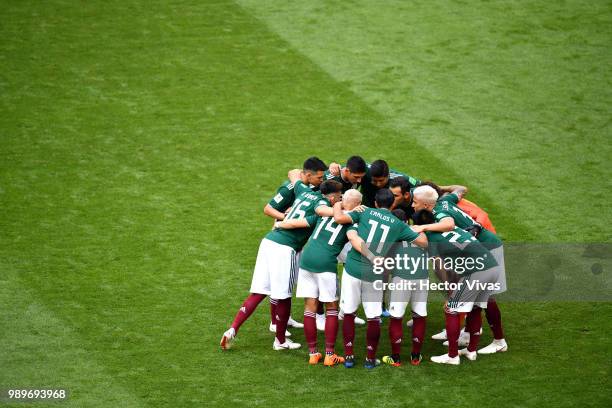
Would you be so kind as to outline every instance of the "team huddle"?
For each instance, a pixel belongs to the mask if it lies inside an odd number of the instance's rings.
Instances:
[[[288,327],[303,328],[309,352],[308,364],[354,366],[355,325],[366,323],[355,314],[361,304],[367,321],[365,368],[373,368],[383,363],[398,367],[402,361],[403,320],[409,305],[413,316],[406,324],[412,328],[411,365],[419,365],[423,357],[421,353],[426,328],[427,300],[430,290],[442,290],[446,297],[444,305],[445,329],[431,337],[448,346],[448,353],[431,357],[431,362],[456,365],[460,363],[460,355],[476,361],[478,354],[490,354],[507,351],[499,308],[493,296],[506,290],[503,245],[486,213],[475,204],[464,198],[468,188],[458,185],[442,186],[422,181],[390,168],[383,159],[367,164],[360,156],[351,156],[344,167],[332,162],[329,167],[316,157],[307,158],[302,169],[289,170],[288,177],[264,209],[264,213],[275,220],[274,228],[262,239],[257,256],[249,295],[240,308],[230,327],[222,336],[220,345],[223,350],[229,349],[241,326],[265,297],[270,297],[271,329],[275,334],[273,350],[299,349],[301,345],[289,339]],[[381,330],[381,317],[389,317],[389,336],[391,354],[378,359],[377,354]],[[305,299],[303,325],[290,317],[294,288],[296,297]],[[494,338],[491,344],[479,350],[483,308]],[[342,321],[343,353],[336,353],[335,347],[340,321]],[[317,328],[325,333],[324,353],[318,352]],[[437,282],[429,281],[430,269],[437,276]],[[338,264],[344,264],[339,282]]]

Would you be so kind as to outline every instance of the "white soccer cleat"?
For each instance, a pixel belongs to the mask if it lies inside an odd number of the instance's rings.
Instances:
[[[291,317],[289,317],[288,322],[288,327],[299,328],[297,329],[302,328],[304,327],[303,323],[301,323],[295,320]]]
[[[326,319],[324,314],[316,314],[316,327],[318,331],[324,331],[325,329],[325,323]]]
[[[232,343],[235,338],[235,329],[233,328],[229,328],[223,335],[221,339],[220,344],[222,350],[227,350],[231,348]]]
[[[479,350],[478,349],[478,354],[492,354],[500,352],[505,352],[508,350],[508,346],[504,338],[499,340],[493,340],[493,342],[487,346]]]
[[[469,360],[474,361],[477,359],[477,352],[475,351],[470,351],[466,348],[464,348],[459,350],[459,355],[464,356],[469,359]]]
[[[273,344],[273,349],[276,350],[288,350],[299,349],[301,346],[301,344],[290,341],[292,340],[286,339],[284,343],[280,343],[276,337]]]
[[[269,331],[273,333],[276,333],[276,325],[272,323],[270,323],[269,327]],[[290,337],[291,335],[291,333],[287,330],[286,329],[285,335],[286,337]]]
[[[406,324],[407,327],[412,327],[413,325],[413,319],[411,319],[407,321]]]
[[[365,320],[360,318],[357,316],[356,315],[354,320],[355,324],[361,325],[365,325],[366,321]]]
[[[437,356],[433,356],[430,358],[432,362],[441,364],[458,365],[460,364],[460,359],[459,355],[454,357],[450,357],[447,353],[443,355]]]
[[[466,331],[461,331],[461,332],[458,339],[458,346],[461,347],[466,347],[469,343],[470,337],[469,333],[465,332]],[[444,346],[448,347],[448,340],[447,340],[443,342]]]
[[[438,333],[433,335],[431,338],[435,340],[447,340],[447,338],[446,329],[443,329],[442,331]]]

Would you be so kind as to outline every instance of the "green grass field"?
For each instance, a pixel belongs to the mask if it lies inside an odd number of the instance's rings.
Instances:
[[[329,163],[359,153],[369,160],[385,158],[393,167],[420,178],[469,185],[470,197],[487,209],[505,242],[610,243],[612,217],[606,197],[611,188],[612,4],[605,1],[455,1],[328,1],[282,2],[253,0],[188,2],[4,1],[0,11],[0,208],[0,388],[68,388],[69,400],[48,406],[92,407],[233,406],[512,406],[611,406],[611,302],[501,303],[510,352],[451,367],[428,364],[374,370],[307,367],[307,350],[285,353],[272,352],[268,307],[263,305],[242,328],[235,349],[223,354],[217,344],[247,293],[259,242],[272,223],[261,211],[290,168],[298,167],[307,156],[317,155]],[[442,328],[443,313],[431,304],[427,337]],[[423,347],[426,358],[444,349],[431,340]],[[357,350],[364,355],[365,330],[357,329]],[[610,288],[610,271],[603,271],[602,286]],[[390,350],[384,329],[380,355]],[[301,316],[301,303],[294,302],[293,316]],[[491,340],[487,327],[481,343]]]

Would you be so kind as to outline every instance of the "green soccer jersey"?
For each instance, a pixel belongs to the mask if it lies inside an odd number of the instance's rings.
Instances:
[[[442,233],[438,232],[426,232],[429,243],[428,251],[430,256],[436,256],[442,258],[444,262],[445,269],[451,269],[456,273],[462,275],[468,275],[472,273],[489,269],[498,265],[494,257],[486,247],[469,233],[461,228],[455,227],[454,230]]]
[[[291,210],[285,218],[286,220],[306,218],[310,225],[314,225],[316,221],[312,218],[307,217],[316,217],[315,209],[322,205],[331,206],[328,200],[318,192],[314,192],[300,181],[297,181],[294,186],[296,197]],[[284,229],[276,228],[266,235],[266,238],[280,244],[289,246],[293,248],[297,251],[301,250],[304,245],[307,241],[313,228]]]
[[[444,218],[449,217],[453,218],[457,227],[465,230],[475,226],[481,227],[481,231],[477,238],[481,242],[489,249],[497,248],[503,244],[497,235],[483,227],[468,214],[459,208],[457,205],[459,198],[456,194],[452,193],[444,196],[439,199],[432,211],[437,223]]]
[[[285,212],[288,208],[292,206],[296,196],[295,189],[295,183],[291,183],[288,179],[278,188],[276,193],[274,197],[270,200],[268,204],[275,209],[281,212]],[[315,188],[312,185],[308,187],[299,181],[303,187],[311,189],[312,191],[316,191],[319,188]]]
[[[370,168],[371,164],[367,162],[367,170],[365,175],[363,178],[361,186],[361,191],[363,195],[363,204],[372,207],[375,205],[375,197],[376,193],[379,189],[372,184],[372,178],[370,172]],[[390,180],[398,177],[402,177],[408,182],[410,190],[415,187],[420,184],[422,184],[420,180],[406,174],[390,168],[389,173],[389,180],[384,188],[388,188]]]
[[[396,262],[393,264],[397,267],[392,272],[393,276],[397,276],[403,279],[409,280],[426,279],[428,278],[428,274],[427,253],[424,249],[405,241],[401,241],[394,244],[392,248],[387,255],[389,257],[395,258]]]
[[[344,225],[335,223],[333,217],[318,217],[314,230],[303,250],[300,259],[300,268],[316,273],[327,272],[337,273],[337,258],[347,241],[346,233],[350,225],[344,224]]]
[[[293,203],[295,199],[294,184],[287,180],[278,188],[275,196],[269,201],[269,205],[275,209],[281,212],[285,212]]]
[[[387,209],[377,208],[369,208],[361,213],[353,211],[348,213],[351,217],[354,223],[358,234],[369,246],[370,251],[379,256],[384,256],[388,251],[394,242],[401,241],[413,242],[418,236],[411,228],[396,217]],[[356,278],[368,281],[374,281],[380,279],[380,275],[373,273],[373,266],[368,259],[364,257],[353,247],[347,255],[347,260],[345,266],[347,273]]]

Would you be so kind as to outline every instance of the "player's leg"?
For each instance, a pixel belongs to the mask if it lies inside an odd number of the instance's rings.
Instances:
[[[321,358],[321,354],[317,350],[317,333],[315,317],[317,308],[319,303],[317,299],[319,295],[319,291],[317,279],[317,274],[300,268],[298,275],[296,297],[305,299],[304,314],[303,321],[305,338],[309,348],[309,364],[317,364]]]
[[[340,306],[344,312],[343,329],[343,340],[345,355],[345,367],[350,368],[354,367],[354,351],[355,325],[354,321],[355,317],[355,313],[361,301],[361,281],[351,276],[344,270],[342,274],[341,292],[340,299]]]
[[[503,328],[501,318],[501,313],[497,303],[494,298],[489,298],[485,312],[488,323],[494,335],[494,339],[491,344],[477,351],[480,354],[493,354],[499,352],[504,352],[508,350],[508,346],[504,336]]]
[[[403,317],[408,304],[410,295],[408,290],[400,289],[400,285],[404,280],[401,278],[396,276],[392,278],[392,283],[395,285],[393,290],[390,291],[389,296],[389,315],[390,315],[388,331],[389,339],[391,346],[391,355],[382,357],[382,362],[393,366],[401,366],[401,344],[403,337]]]
[[[427,278],[416,282],[416,288],[411,291],[410,298],[413,320],[412,333],[411,365],[419,365],[422,359],[421,351],[424,340],[426,327],[428,289],[429,282]]]
[[[382,310],[381,317],[385,318],[390,317],[389,307],[390,305],[390,290],[384,290],[383,293]],[[383,282],[387,283],[391,281],[393,277],[391,275],[390,271],[385,270],[382,276]]]
[[[288,327],[290,327],[300,329],[304,327],[303,323],[301,323],[293,319],[290,312],[288,323]],[[302,253],[300,250],[296,255],[296,265],[300,265],[300,258]],[[287,330],[286,335],[286,336],[290,336],[291,335]]]
[[[322,359],[322,354],[318,352],[317,345],[317,336],[316,319],[315,317],[317,308],[319,303],[316,298],[311,297],[305,299],[304,320],[304,332],[309,351],[309,364],[313,365],[318,363]]]
[[[501,312],[496,301],[493,297],[490,297],[485,311],[485,315],[490,328],[493,333],[494,339],[492,343],[478,351],[479,354],[490,354],[507,351],[508,346],[505,340],[501,314]],[[493,295],[504,292],[506,289],[506,282],[504,256],[503,246],[492,249],[491,252],[495,258],[498,265],[498,274],[496,282],[499,284],[500,289],[493,292]]]
[[[467,330],[470,336],[467,348],[464,348],[459,351],[459,354],[473,361],[477,358],[476,349],[478,345],[481,333],[482,319],[482,308],[486,308],[487,301],[490,294],[487,290],[482,290],[477,288],[462,290],[459,302],[459,311],[467,312],[466,322]],[[474,273],[465,279],[479,284],[486,284],[491,282],[496,274],[495,268],[492,269]]]
[[[296,349],[301,346],[286,338],[286,331],[291,308],[291,299],[294,285],[297,279],[298,271],[296,253],[294,249],[288,246],[279,244],[271,241],[274,247],[273,250],[274,257],[269,261],[270,277],[271,297],[277,301],[276,312],[276,335],[273,347],[274,350]]]
[[[370,369],[379,365],[380,361],[376,357],[380,336],[380,329],[382,309],[383,291],[375,289],[373,282],[361,281],[362,293],[362,303],[367,320],[366,336],[367,350],[367,355],[364,367]]]
[[[319,302],[325,304],[326,319],[325,320],[325,356],[324,365],[331,366],[345,362],[345,358],[335,355],[335,345],[338,329],[338,281],[337,274],[333,272],[324,272],[317,274],[319,293]]]
[[[448,343],[448,353],[446,354],[431,357],[431,361],[436,363],[456,365],[460,364],[458,341],[461,327],[460,322],[459,313],[471,311],[474,302],[472,291],[469,290],[466,282],[468,277],[462,277],[458,283],[458,289],[452,292],[447,303],[445,314],[445,326]]]
[[[316,324],[317,330],[322,331],[326,330],[325,329],[325,318],[326,318],[324,305],[323,302],[319,302],[319,304],[316,311]]]
[[[263,299],[270,294],[270,278],[268,266],[271,249],[269,244],[269,240],[263,239],[260,244],[254,269],[250,291],[250,295],[245,300],[235,316],[231,326],[223,335],[220,342],[220,346],[224,350],[231,348],[231,344],[241,326],[251,315]]]
[[[259,304],[267,295],[254,293],[251,293],[245,300],[235,316],[230,328],[224,333],[220,342],[220,345],[223,350],[227,350],[231,348],[232,343],[237,334],[240,327],[251,315],[255,310]]]
[[[469,343],[466,350],[467,350],[466,356],[469,358],[475,354],[480,338],[482,322],[482,310],[479,304],[475,304],[472,310],[469,314],[467,320],[467,328],[470,335]]]
[[[276,333],[276,306],[278,302],[276,299],[269,298],[270,306],[271,319],[271,323],[269,325],[269,331],[273,333]],[[292,320],[290,316],[288,323],[288,326],[295,327],[303,327],[303,325],[299,324],[299,326],[293,325],[291,323]],[[290,338],[291,334],[288,330],[287,331],[286,329],[285,336]]]

